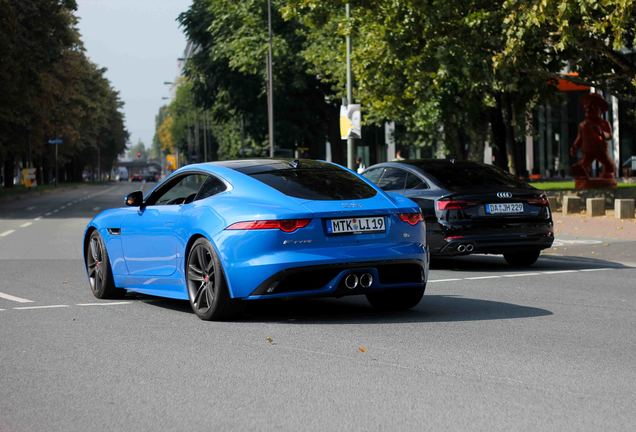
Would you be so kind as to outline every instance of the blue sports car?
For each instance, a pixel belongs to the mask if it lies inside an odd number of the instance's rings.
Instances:
[[[311,160],[284,160],[263,159],[228,161],[190,165],[176,171],[144,196],[140,190],[125,197],[127,207],[103,211],[88,224],[84,238],[85,264],[92,292],[97,298],[110,298],[125,295],[126,290],[169,298],[189,300],[196,315],[205,320],[223,320],[236,315],[245,301],[283,297],[365,294],[372,306],[382,309],[405,309],[415,306],[422,298],[427,280],[429,259],[426,243],[426,232],[419,207],[407,198],[388,194],[364,178],[335,164]]]

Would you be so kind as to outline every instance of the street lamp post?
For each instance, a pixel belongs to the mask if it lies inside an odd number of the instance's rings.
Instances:
[[[346,40],[346,81],[347,105],[353,104],[352,89],[351,57],[351,40],[350,33],[347,31]],[[351,137],[347,137],[347,168],[354,169],[354,139]],[[345,6],[347,23],[350,18],[350,6],[348,2]]]
[[[268,81],[267,85],[268,89],[267,95],[268,99],[268,123],[269,145],[269,153],[270,157],[274,158],[274,128],[273,87],[272,64],[272,37],[271,14],[271,0],[268,0],[268,45],[267,68],[267,77]]]

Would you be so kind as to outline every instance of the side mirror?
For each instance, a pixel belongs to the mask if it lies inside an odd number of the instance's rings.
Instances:
[[[136,191],[131,193],[126,196],[125,201],[126,206],[139,207],[143,206],[143,192],[141,191]]]

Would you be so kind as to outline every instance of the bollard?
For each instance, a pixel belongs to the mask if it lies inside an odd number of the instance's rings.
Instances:
[[[605,198],[586,198],[586,212],[587,216],[595,217],[600,216],[605,216]]]
[[[615,199],[615,217],[618,219],[633,219],[634,217],[635,206],[634,199]]]
[[[579,214],[581,210],[581,198],[577,196],[563,196],[562,213],[565,214]]]

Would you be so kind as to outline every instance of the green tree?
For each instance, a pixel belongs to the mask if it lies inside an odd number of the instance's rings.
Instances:
[[[519,68],[528,63],[528,56],[536,52],[541,59],[577,71],[583,80],[595,86],[603,88],[615,94],[633,98],[636,91],[636,54],[633,49],[636,42],[636,4],[631,0],[535,0],[523,2],[508,0],[504,2],[504,14],[505,46],[496,56],[496,68],[511,67]],[[533,63],[538,63],[537,54],[532,59]],[[562,71],[552,69],[551,73],[556,74]]]
[[[128,135],[124,125],[121,100],[104,75],[105,70],[98,67],[87,59],[76,27],[75,2],[71,0],[35,0],[16,1],[0,0],[0,81],[0,156],[5,173],[5,186],[12,187],[12,175],[16,162],[29,163],[37,167],[38,181],[47,181],[53,165],[53,147],[47,144],[48,138],[62,137],[65,143],[60,146],[60,177],[70,180],[80,181],[84,168],[108,170],[119,153],[124,150]]]
[[[211,113],[212,131],[218,145],[220,158],[236,157],[247,153],[266,154],[267,136],[266,85],[265,65],[267,46],[267,3],[259,0],[234,1],[228,0],[194,0],[189,10],[181,15],[179,19],[189,40],[197,46],[186,67],[186,74],[195,106]],[[301,54],[304,41],[296,22],[283,20],[280,15],[280,2],[273,2],[272,8],[274,59],[275,142],[277,147],[291,149],[297,146],[310,148],[314,157],[320,156],[326,139],[330,137],[332,142],[337,141],[337,107],[340,103],[328,98],[331,94],[329,86],[323,83],[310,70],[309,65]],[[175,128],[180,123],[175,116]]]

